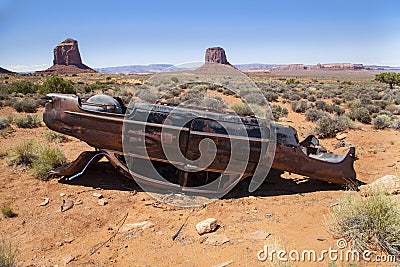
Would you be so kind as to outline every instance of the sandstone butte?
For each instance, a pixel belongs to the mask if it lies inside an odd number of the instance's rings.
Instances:
[[[78,46],[78,42],[72,38],[68,38],[59,44],[54,48],[54,53],[53,66],[52,66],[46,70],[36,72],[36,73],[55,74],[68,74],[89,73],[93,73],[97,72],[86,65],[82,63],[82,61]]]

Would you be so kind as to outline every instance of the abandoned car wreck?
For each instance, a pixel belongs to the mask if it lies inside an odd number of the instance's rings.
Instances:
[[[261,171],[262,176],[266,177],[270,169],[285,171],[336,184],[350,184],[357,183],[356,174],[353,166],[356,159],[354,146],[350,148],[347,154],[339,155],[329,153],[320,147],[317,137],[311,136],[299,143],[296,129],[271,122],[267,128],[263,120],[250,117],[239,117],[247,135],[245,136],[227,134],[236,130],[237,122],[229,120],[229,116],[210,111],[188,109],[155,104],[139,103],[132,108],[124,106],[118,98],[102,95],[94,96],[83,102],[77,95],[48,94],[43,119],[49,129],[78,138],[97,150],[83,152],[75,161],[54,170],[52,174],[74,178],[81,174],[88,166],[105,156],[115,168],[128,177],[156,187],[173,188],[186,192],[202,191],[198,187],[211,181],[221,179],[217,191],[228,191],[240,180],[253,176],[257,168],[262,170],[262,162],[266,158],[260,144],[269,141],[263,138],[261,132],[271,133],[275,143],[273,159],[267,169]],[[243,140],[249,144],[249,155],[243,159],[245,166],[241,172],[226,172],[231,158],[231,143],[233,139]],[[205,167],[197,171],[195,166],[188,164],[187,160],[192,162],[207,152],[201,151],[200,144],[205,139],[210,139],[214,142],[215,156]],[[141,172],[141,168],[129,168],[130,164],[140,167],[145,156],[128,150],[125,145],[128,141],[133,148],[142,145],[151,163],[164,180],[149,176],[146,172]],[[184,157],[174,163],[165,153],[162,140],[166,136],[174,140],[173,144]],[[183,126],[175,126],[167,118],[171,117],[186,122]],[[127,125],[140,125],[144,131],[123,129]],[[161,132],[169,133],[162,137]],[[222,176],[230,178],[222,180]]]

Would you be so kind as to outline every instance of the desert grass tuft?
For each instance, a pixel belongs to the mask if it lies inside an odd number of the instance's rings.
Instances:
[[[26,115],[16,116],[13,121],[15,125],[19,128],[35,128],[40,127],[41,123],[41,119],[38,115],[34,114],[36,115]]]
[[[357,251],[362,252],[368,249],[372,251],[380,250],[400,258],[400,205],[399,200],[389,195],[385,195],[384,193],[376,192],[367,197],[354,194],[354,192],[347,192],[345,196],[339,201],[338,205],[332,207],[332,211],[331,215],[327,217],[327,223],[331,231],[336,237],[345,238]]]
[[[46,180],[52,176],[48,173],[52,169],[60,166],[66,162],[66,158],[64,154],[58,147],[54,146],[45,146],[34,140],[25,140],[14,148],[11,154],[9,162],[10,165],[21,165],[30,168],[32,173],[35,178]]]
[[[8,206],[3,207],[1,210],[2,215],[6,218],[12,218],[17,216],[17,214],[13,212],[13,210],[11,206],[7,205]]]
[[[60,166],[66,162],[66,158],[63,152],[57,147],[52,147],[48,147],[42,148],[37,157],[33,162],[32,167],[32,172],[33,176],[39,179],[45,180],[49,179],[52,175],[48,172],[53,169]]]
[[[68,141],[69,140],[67,136],[63,134],[57,132],[51,131],[49,131],[45,133],[45,137],[48,142],[55,143],[64,143]]]
[[[16,262],[17,248],[14,247],[11,242],[8,242],[3,239],[3,240],[0,241],[0,266],[3,267],[13,267],[17,265]]]

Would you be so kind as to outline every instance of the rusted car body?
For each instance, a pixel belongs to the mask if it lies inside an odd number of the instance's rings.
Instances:
[[[75,137],[94,147],[96,151],[84,152],[73,162],[54,170],[53,174],[68,176],[75,176],[84,171],[88,164],[99,159],[104,156],[108,158],[112,165],[128,177],[138,179],[147,184],[151,184],[157,187],[179,187],[190,192],[191,186],[206,183],[209,173],[216,177],[226,169],[230,156],[230,137],[221,127],[218,120],[222,114],[199,110],[196,114],[196,118],[192,120],[184,127],[170,127],[164,120],[174,107],[141,103],[130,110],[115,98],[111,102],[97,103],[84,102],[76,95],[48,94],[43,118],[45,123],[51,130]],[[354,146],[350,148],[347,154],[339,155],[328,153],[321,149],[316,138],[311,136],[299,143],[295,128],[272,123],[271,126],[276,134],[276,147],[272,165],[273,169],[293,173],[328,182],[340,184],[349,184],[357,182],[356,175],[353,165],[356,159]],[[168,169],[169,160],[164,154],[160,142],[160,130],[169,127],[170,132],[176,135],[180,149],[187,159],[194,160],[199,156],[199,144],[203,138],[211,138],[217,146],[217,153],[215,158],[209,166],[199,173],[174,170],[176,175],[171,175],[167,183],[159,181],[140,172],[134,172],[128,168],[125,158],[128,152],[123,150],[123,125],[126,120],[130,123],[137,123],[145,125],[146,129],[145,133],[134,133],[135,136],[125,137],[134,140],[139,139],[145,143],[149,159],[157,166],[163,166]],[[260,143],[264,141],[259,134],[262,123],[250,117],[242,117],[241,119],[249,134],[246,140],[250,143],[250,152],[246,168],[239,179],[252,176],[255,170],[262,160],[260,156]],[[184,117],[189,113],[194,111],[183,108],[176,108],[174,112],[180,116]],[[217,190],[226,190],[232,181],[229,180]],[[140,165],[141,155],[130,154]],[[148,113],[148,117],[137,115],[144,111]],[[177,162],[183,166],[187,166],[186,162]],[[268,175],[269,167],[263,175]],[[236,127],[233,123],[230,127]],[[207,175],[207,179],[202,176]]]

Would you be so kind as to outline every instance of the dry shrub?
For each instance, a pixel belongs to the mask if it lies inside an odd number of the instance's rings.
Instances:
[[[59,148],[54,146],[44,145],[34,140],[25,140],[14,148],[11,154],[9,162],[10,165],[21,165],[30,168],[34,177],[45,180],[49,179],[52,176],[48,173],[52,169],[60,166],[66,162],[66,158],[63,152]]]
[[[41,118],[36,114],[34,115],[23,115],[15,117],[13,121],[15,125],[19,128],[35,128],[40,127],[41,123]]]
[[[352,192],[347,192],[347,194],[340,200],[338,204],[332,208],[332,213],[327,219],[328,225],[333,234],[337,237],[344,238],[351,243],[353,248],[360,252],[367,250],[375,251],[380,250],[395,256],[400,257],[400,206],[399,200],[383,193],[377,192],[367,197],[363,197]]]
[[[372,124],[374,129],[384,129],[390,127],[391,118],[388,115],[384,114],[383,115],[379,115],[375,118],[372,120]]]
[[[351,122],[347,116],[339,116],[331,118],[332,117],[327,116],[323,116],[317,121],[317,125],[315,129],[317,133],[321,138],[325,138],[334,137],[337,133],[348,129],[353,127],[351,123]]]
[[[3,239],[0,243],[0,266],[8,267],[12,267],[17,265],[16,262],[17,248],[14,247],[11,242],[8,242]]]

